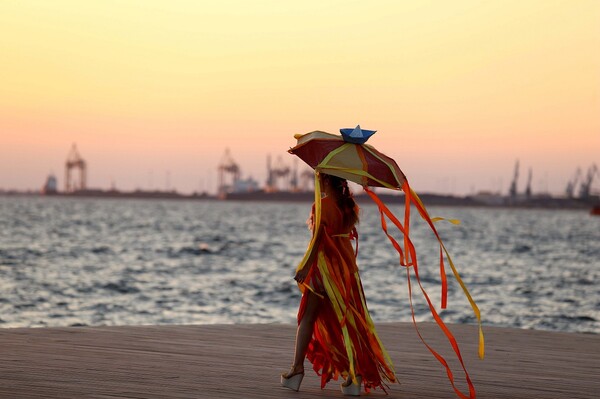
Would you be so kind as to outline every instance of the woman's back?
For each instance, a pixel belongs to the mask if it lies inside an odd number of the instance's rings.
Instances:
[[[347,226],[347,224],[341,209],[338,206],[335,200],[326,196],[321,203],[321,224],[323,225],[325,236],[323,238],[326,244],[321,247],[330,256],[339,255],[344,261],[342,264],[352,272],[357,270],[354,250],[350,239],[352,231],[354,230],[354,225]]]

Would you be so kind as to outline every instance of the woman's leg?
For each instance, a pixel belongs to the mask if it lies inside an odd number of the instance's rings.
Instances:
[[[304,361],[308,345],[313,335],[314,323],[319,310],[319,297],[309,290],[307,290],[305,294],[307,297],[306,309],[298,326],[296,338],[294,361],[291,369],[287,376],[303,372],[304,368]]]

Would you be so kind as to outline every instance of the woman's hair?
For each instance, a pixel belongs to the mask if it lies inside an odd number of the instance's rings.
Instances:
[[[359,209],[348,186],[347,180],[336,176],[326,174],[322,174],[323,179],[328,181],[332,189],[336,192],[337,204],[343,214],[344,227],[349,228],[358,223],[359,221],[358,213]]]

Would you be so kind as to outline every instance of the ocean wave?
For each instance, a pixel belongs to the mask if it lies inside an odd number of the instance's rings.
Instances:
[[[0,299],[1,327],[80,326],[133,324],[294,323],[300,294],[292,275],[311,238],[305,224],[310,204],[111,200],[74,199],[1,197],[0,219],[6,222],[0,232],[0,276],[3,282],[3,295]],[[595,282],[600,280],[599,222],[583,212],[452,208],[431,208],[430,213],[463,220],[460,226],[439,224],[438,228],[462,277],[480,307],[485,325],[600,333],[600,293]],[[375,321],[411,321],[405,268],[399,265],[398,256],[381,230],[377,207],[362,206],[358,263],[369,307]],[[448,265],[448,309],[440,310],[439,246],[427,226],[416,217],[411,226],[411,237],[417,249],[421,281],[445,322],[475,323],[472,311]],[[413,298],[417,321],[432,321],[430,312],[413,277]]]

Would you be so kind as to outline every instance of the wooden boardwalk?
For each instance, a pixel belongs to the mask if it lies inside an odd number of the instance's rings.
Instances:
[[[290,325],[209,325],[197,326],[84,327],[33,329],[0,329],[0,398],[332,398],[344,398],[334,380],[322,391],[319,387],[319,380],[306,362],[307,374],[299,393],[279,387],[279,374],[288,368],[292,358],[295,327]],[[452,329],[460,344],[467,367],[475,384],[479,398],[597,398],[600,394],[600,335],[560,333],[498,328],[486,328],[487,349],[485,361],[477,358],[477,332],[474,326],[452,325]],[[378,324],[378,331],[394,362],[401,385],[391,385],[388,397],[379,390],[367,395],[372,398],[456,398],[443,368],[419,341],[412,325],[403,323]],[[424,336],[450,360],[454,360],[450,355],[447,344],[433,324],[420,324]],[[460,388],[466,391],[463,375],[455,362],[451,361]]]

